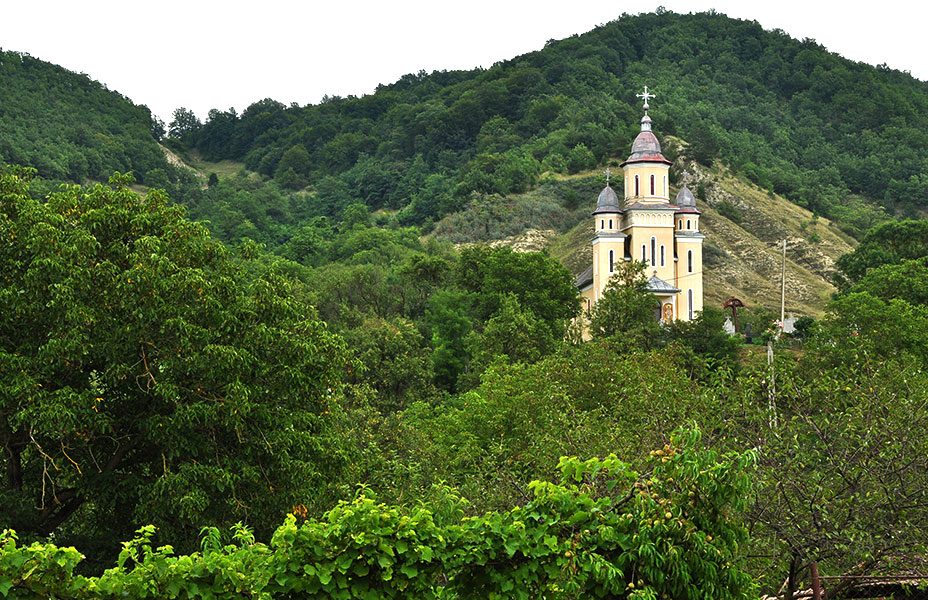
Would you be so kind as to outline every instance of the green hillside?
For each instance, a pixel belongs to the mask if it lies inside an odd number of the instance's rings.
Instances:
[[[265,99],[239,114],[214,110],[208,122],[184,138],[210,159],[242,159],[247,167],[294,189],[330,187],[333,177],[372,209],[398,209],[401,224],[425,224],[466,206],[473,193],[518,193],[533,188],[543,172],[575,173],[625,153],[640,117],[633,93],[646,84],[658,94],[651,111],[659,135],[675,135],[692,143],[696,160],[709,167],[716,158],[757,184],[823,216],[833,217],[847,231],[857,235],[882,218],[880,207],[914,216],[928,208],[928,85],[900,72],[845,60],[810,40],[797,41],[780,31],[765,31],[759,23],[732,19],[714,12],[686,15],[664,12],[622,17],[585,34],[551,42],[543,49],[495,64],[489,69],[411,74],[364,97],[328,98],[320,104],[298,109]]]
[[[145,109],[87,78],[20,54],[0,53],[0,163],[0,188],[0,596],[15,598],[259,597],[382,598],[794,598],[807,587],[811,564],[828,580],[828,597],[851,597],[863,578],[889,576],[899,597],[928,574],[928,371],[928,220],[895,220],[928,209],[928,97],[925,84],[903,73],[848,62],[816,45],[713,13],[684,16],[663,12],[616,21],[484,70],[411,75],[362,98],[333,99],[300,109],[265,99],[240,113],[212,111],[205,125],[190,119],[159,147],[160,128]],[[575,277],[590,261],[590,211],[603,184],[602,170],[625,160],[642,112],[633,95],[644,84],[659,94],[651,113],[674,178],[687,169],[705,233],[705,308],[691,321],[657,325],[642,263],[621,262],[618,284],[591,308],[588,342],[583,342]],[[781,239],[788,240],[787,311],[810,315],[788,336],[771,325],[778,304]],[[756,346],[724,332],[718,304],[732,294],[747,302],[739,323],[753,326]]]
[[[146,107],[138,105],[86,76],[17,52],[0,50],[0,164],[19,164],[35,167],[42,178],[75,182],[90,180],[106,181],[114,171],[133,171],[138,179],[143,181],[150,170],[164,167],[166,163],[154,137],[164,135]]]

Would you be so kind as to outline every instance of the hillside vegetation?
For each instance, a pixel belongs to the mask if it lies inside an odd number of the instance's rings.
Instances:
[[[4,81],[27,97],[32,73],[54,94],[3,104],[3,129],[25,154],[0,156],[28,164],[0,168],[0,596],[17,598],[80,597],[461,597],[751,598],[806,589],[809,564],[817,564],[835,598],[865,575],[910,573],[928,545],[928,220],[886,220],[891,212],[924,209],[926,85],[902,73],[850,63],[816,46],[712,13],[685,16],[663,13],[622,19],[482,71],[410,75],[369,95],[300,108],[263,100],[239,114],[214,110],[205,125],[180,110],[162,149],[145,110],[83,77],[17,54],[3,54]],[[591,314],[590,341],[581,344],[574,274],[590,261],[589,212],[603,183],[601,169],[624,160],[641,114],[631,94],[645,83],[660,94],[651,113],[675,175],[690,170],[706,233],[707,306],[692,322],[657,325],[642,264],[626,262]],[[758,305],[741,317],[774,352],[774,364],[722,330],[723,314],[711,306],[732,293]],[[783,238],[789,241],[788,309],[815,315],[786,337],[772,324]],[[102,177],[69,157],[98,156],[101,169],[136,169],[142,186],[118,172],[105,184],[57,185]],[[79,111],[91,137],[70,140]],[[838,292],[826,281],[834,265],[842,274]]]
[[[401,209],[398,218],[402,224],[422,224],[459,210],[469,202],[472,193],[520,193],[533,187],[543,171],[576,173],[624,153],[636,130],[640,112],[633,95],[646,84],[658,94],[651,111],[659,134],[679,136],[692,144],[695,159],[708,167],[716,158],[757,184],[823,216],[834,218],[844,230],[858,235],[883,218],[882,208],[914,215],[928,208],[928,85],[898,71],[851,62],[831,53],[811,40],[796,41],[780,31],[764,31],[759,23],[732,19],[714,12],[685,15],[662,12],[620,18],[582,35],[548,43],[544,49],[497,63],[488,69],[411,74],[364,97],[328,98],[318,105],[299,108],[264,99],[241,113],[213,111],[204,125],[190,128],[181,137],[210,159],[233,158],[286,187],[329,190],[340,185],[372,209]],[[327,209],[337,215],[340,207],[326,191]]]
[[[145,106],[140,106],[88,77],[24,54],[0,49],[0,164],[20,164],[35,167],[42,178],[80,183],[89,180],[106,181],[116,171],[134,171],[138,179],[144,181],[149,170],[165,167],[166,163],[155,139],[164,134],[163,128]]]

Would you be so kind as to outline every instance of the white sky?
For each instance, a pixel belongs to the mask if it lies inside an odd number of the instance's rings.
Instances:
[[[484,67],[542,47],[546,40],[583,33],[624,13],[652,12],[659,4],[679,14],[713,9],[733,17],[756,20],[766,29],[780,28],[799,40],[807,36],[849,59],[910,71],[917,78],[928,81],[928,2],[905,0],[885,4],[847,0],[839,2],[808,0],[690,0],[535,1],[475,0],[453,2],[410,0],[240,1],[162,0],[154,3],[141,0],[0,0],[0,49],[21,51],[93,77],[170,122],[172,111],[180,105],[191,109],[203,119],[210,108],[241,110],[266,96],[285,103],[314,104],[324,95],[362,95],[409,72]]]

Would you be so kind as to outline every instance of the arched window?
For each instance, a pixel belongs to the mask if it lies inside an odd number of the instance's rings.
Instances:
[[[634,181],[635,183],[635,193],[635,197],[639,197],[639,177],[636,173]]]
[[[693,321],[693,290],[688,288],[687,296],[688,316],[688,320]]]
[[[681,230],[682,230],[683,226],[683,222],[682,218],[679,222],[678,220],[678,229]]]
[[[689,273],[693,273],[693,251],[688,249],[687,254],[687,272]]]
[[[652,175],[650,175],[650,195],[653,196],[655,195],[655,177],[652,173]]]
[[[610,273],[614,272],[614,250],[609,250],[609,271]]]
[[[665,266],[665,245],[662,244],[660,247],[660,266],[663,267]]]
[[[609,228],[610,230],[613,229],[613,220],[611,219],[609,219]]]
[[[601,219],[601,229],[604,229],[604,220]]]
[[[643,262],[647,262],[646,249],[646,245],[642,243],[641,250],[641,261]]]
[[[666,174],[663,178],[664,188],[664,195],[665,197],[669,197],[668,184],[668,180]]]
[[[686,229],[689,230],[691,229],[691,220],[689,219],[687,219],[686,224]]]
[[[651,239],[651,266],[656,266],[656,238],[652,236]]]

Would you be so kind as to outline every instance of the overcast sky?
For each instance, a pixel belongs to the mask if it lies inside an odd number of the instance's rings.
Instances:
[[[829,2],[787,0],[631,1],[472,0],[459,2],[405,0],[298,2],[267,0],[258,2],[175,0],[148,2],[141,0],[0,0],[0,49],[22,51],[97,79],[170,122],[172,111],[180,105],[192,109],[203,119],[210,108],[241,110],[266,96],[285,103],[314,104],[324,95],[363,95],[410,72],[483,67],[543,47],[545,41],[582,33],[626,13],[650,12],[661,5],[678,14],[714,9],[729,16],[757,21],[766,29],[780,28],[798,39],[809,37],[849,59],[910,71],[917,78],[928,81],[928,45],[925,40],[928,3],[921,1],[887,3]]]

